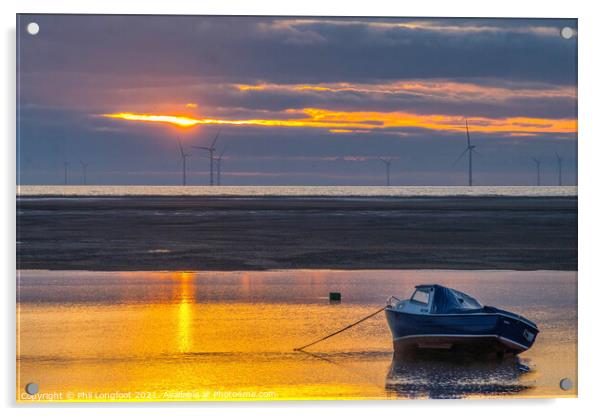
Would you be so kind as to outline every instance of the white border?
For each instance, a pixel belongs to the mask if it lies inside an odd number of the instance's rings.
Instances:
[[[80,415],[84,412],[97,416],[123,407],[128,415],[207,414],[283,415],[331,414],[339,407],[351,415],[362,415],[370,411],[389,412],[410,412],[418,408],[421,414],[458,413],[497,415],[544,412],[548,415],[587,414],[597,412],[601,369],[598,349],[600,345],[599,295],[602,291],[598,258],[601,219],[598,210],[600,198],[600,158],[602,154],[602,132],[600,128],[600,75],[602,71],[599,42],[602,37],[602,15],[597,13],[596,2],[507,0],[494,2],[469,0],[437,1],[432,0],[398,1],[371,0],[366,2],[307,0],[294,2],[261,0],[197,1],[103,0],[92,2],[73,0],[6,0],[0,3],[3,34],[2,73],[3,110],[0,114],[3,130],[2,141],[2,213],[0,220],[2,235],[1,263],[3,267],[3,306],[2,375],[0,379],[3,407],[8,408],[4,414]],[[175,405],[155,404],[140,406],[115,405],[93,406],[52,406],[36,409],[29,406],[14,408],[14,341],[15,209],[14,205],[15,185],[15,71],[14,66],[15,16],[17,12],[214,14],[356,15],[404,16],[522,17],[579,17],[579,233],[580,237],[579,258],[579,350],[580,354],[579,399],[542,400],[538,399],[518,400],[351,402],[253,403]]]

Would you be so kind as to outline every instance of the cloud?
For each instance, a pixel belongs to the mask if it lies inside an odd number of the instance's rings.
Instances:
[[[191,127],[197,125],[254,126],[270,127],[311,128],[324,128],[336,133],[343,133],[364,132],[392,128],[406,128],[450,131],[454,132],[463,131],[465,127],[465,118],[441,114],[417,114],[397,112],[343,111],[334,111],[329,109],[311,108],[291,109],[275,114],[279,118],[263,119],[232,119],[198,118],[183,116],[148,114],[138,114],[126,112],[100,115],[106,118],[135,122],[172,124],[181,127]],[[498,133],[576,133],[577,124],[575,119],[548,119],[523,117],[497,118],[473,117],[470,121],[472,130],[477,132]]]
[[[235,86],[241,93],[237,95],[230,93],[226,95],[227,102],[240,106],[250,106],[274,110],[280,110],[297,106],[319,106],[326,105],[331,108],[343,110],[357,108],[368,110],[394,111],[405,110],[420,113],[438,112],[448,114],[476,116],[514,116],[568,118],[576,116],[576,88],[571,86],[560,86],[552,84],[530,83],[505,83],[501,85],[482,85],[476,81],[424,80],[423,79],[367,84],[357,83],[281,84],[271,84],[265,83],[253,85],[240,84]]]
[[[523,19],[520,25],[507,24],[507,20],[485,19],[423,19],[401,18],[397,19],[385,18],[294,18],[290,19],[279,19],[266,23],[262,23],[258,26],[265,31],[275,32],[281,35],[297,38],[303,35],[321,42],[326,38],[309,30],[321,25],[358,28],[366,28],[377,32],[410,30],[415,31],[443,33],[447,35],[461,35],[485,33],[492,33],[501,34],[505,33],[524,34],[540,36],[558,36],[560,31],[559,25],[553,19],[536,21],[528,19]]]
[[[506,20],[426,19],[418,21],[414,19],[343,18],[309,19],[253,17],[153,16],[128,16],[43,15],[35,17],[43,29],[44,35],[33,37],[20,32],[20,71],[28,72],[112,73],[117,77],[137,74],[147,76],[197,76],[214,77],[232,82],[251,83],[258,80],[295,83],[314,82],[349,82],[417,78],[492,77],[574,84],[576,77],[576,39],[568,41],[552,33],[565,25],[576,27],[576,20]]]

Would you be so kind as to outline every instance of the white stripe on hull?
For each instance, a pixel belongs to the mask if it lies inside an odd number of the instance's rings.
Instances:
[[[422,335],[410,335],[399,337],[393,339],[394,342],[401,341],[406,339],[419,338],[426,338],[430,337],[447,338],[453,339],[454,338],[490,338],[497,339],[501,342],[505,344],[510,344],[511,347],[522,349],[520,350],[524,351],[530,348],[529,347],[504,337],[495,334],[475,335],[457,334],[459,335],[445,334],[426,334]]]

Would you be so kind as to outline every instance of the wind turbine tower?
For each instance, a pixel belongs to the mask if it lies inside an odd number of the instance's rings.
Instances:
[[[379,158],[379,160],[385,164],[386,170],[386,182],[387,186],[390,186],[390,168],[392,160],[392,158],[385,159],[383,158]]]
[[[541,160],[536,158],[532,158],[532,159],[536,165],[537,179],[537,186],[540,186],[540,170]]]
[[[221,184],[221,164],[224,153],[226,149],[224,148],[220,154],[216,159],[217,177],[217,185],[220,186]]]
[[[87,185],[87,169],[89,165],[89,163],[88,162],[84,162],[81,160],[80,159],[80,163],[82,167],[83,179],[83,185]]]
[[[209,152],[210,166],[210,186],[214,186],[214,153],[216,149],[215,146],[219,136],[221,129],[219,129],[210,147],[204,146],[192,146],[192,147],[208,151]]]
[[[187,185],[187,168],[186,164],[187,158],[191,156],[190,155],[185,153],[181,143],[182,142],[178,141],[179,147],[182,166],[182,185],[185,186]]]
[[[467,152],[468,154],[468,185],[471,186],[473,185],[473,171],[472,162],[473,152],[477,154],[479,153],[475,151],[476,146],[471,144],[469,130],[468,123],[467,119],[465,120],[466,126],[467,146],[454,163],[454,166]]]

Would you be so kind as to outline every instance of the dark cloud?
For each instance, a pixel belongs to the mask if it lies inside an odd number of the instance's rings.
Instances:
[[[55,15],[33,16],[21,15],[24,24],[34,18],[42,26],[39,36],[29,36],[20,29],[19,38],[21,45],[20,67],[22,71],[63,71],[123,74],[202,75],[242,82],[261,80],[301,82],[356,81],[411,78],[496,77],[573,84],[576,78],[576,40],[566,41],[555,32],[565,25],[576,26],[576,20],[494,20],[489,22],[464,20],[424,20],[422,28],[387,26],[396,23],[408,23],[410,20],[329,18],[322,20],[288,18],[173,16],[129,16]],[[498,30],[461,30],[462,26],[481,28],[494,28]],[[438,27],[450,26],[460,28],[456,30],[443,30]],[[538,28],[549,28],[550,33],[540,34]]]

